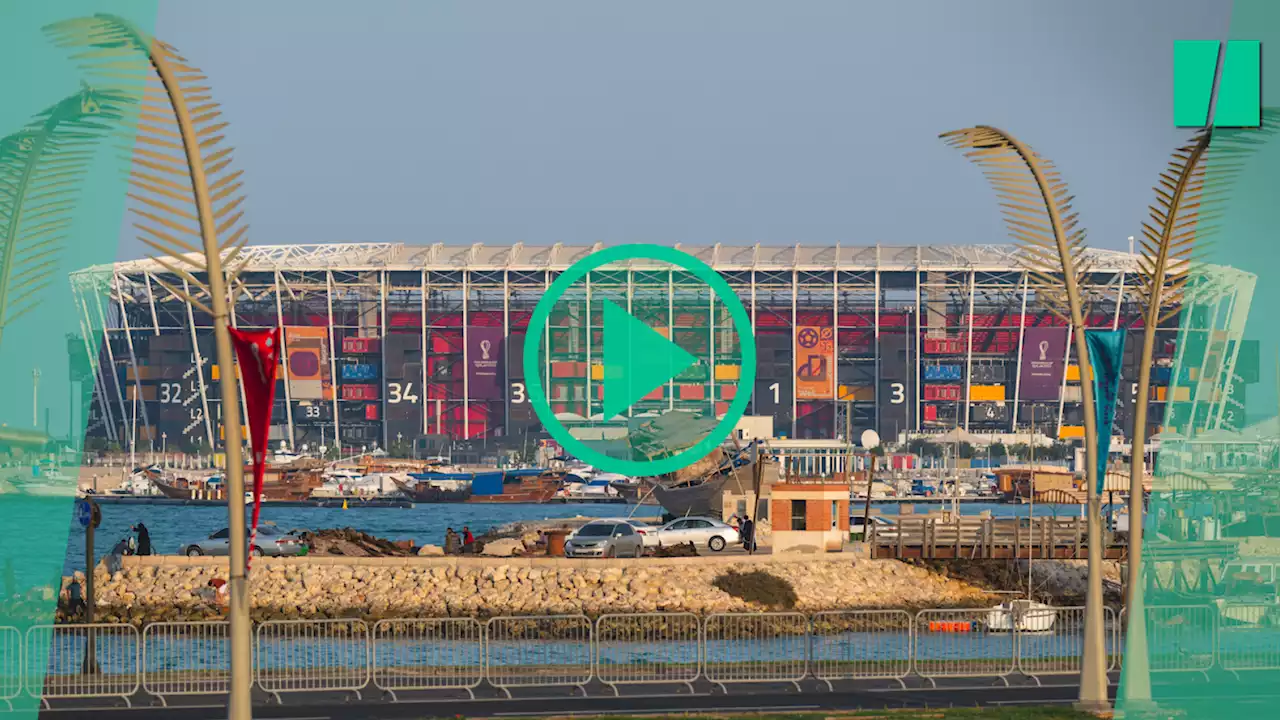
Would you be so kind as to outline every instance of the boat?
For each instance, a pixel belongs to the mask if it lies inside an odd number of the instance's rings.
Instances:
[[[407,479],[391,478],[402,493],[417,503],[435,503],[466,502],[471,496],[472,473],[458,474],[428,472],[426,473],[409,473]]]
[[[296,502],[310,500],[313,491],[324,485],[323,463],[316,460],[302,459],[283,465],[270,465],[265,468],[262,495],[263,502]],[[225,501],[225,491],[221,476],[215,476],[203,479],[167,478],[160,472],[151,475],[152,484],[167,498],[187,500],[196,499]],[[253,467],[246,467],[243,472],[247,484],[253,476]]]
[[[739,496],[745,496],[754,492],[754,454],[750,445],[730,453],[719,448],[702,461],[680,471],[674,480],[666,478],[646,478],[654,498],[672,516],[705,516],[720,517],[724,512],[724,497],[726,493]],[[770,486],[778,480],[777,465],[767,455],[761,454],[765,463],[760,496],[765,496]]]
[[[626,499],[612,486],[613,482],[607,477],[596,476],[589,479],[584,479],[576,475],[567,475],[564,480],[563,487],[555,493],[554,500],[563,502],[625,503]]]
[[[1021,599],[1003,603],[988,611],[985,624],[988,631],[997,632],[1011,632],[1015,630],[1021,633],[1036,633],[1052,631],[1056,621],[1057,610],[1051,606],[1031,600]]]
[[[477,473],[473,477],[470,497],[466,501],[472,503],[532,503],[539,504],[549,502],[563,486],[563,474],[542,468],[527,468],[529,469],[505,470]]]

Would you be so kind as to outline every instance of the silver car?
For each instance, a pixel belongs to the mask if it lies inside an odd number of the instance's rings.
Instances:
[[[633,526],[624,521],[593,521],[581,527],[565,542],[565,556],[571,558],[610,557],[626,557],[637,558],[643,555],[643,538]]]
[[[292,533],[285,533],[276,528],[268,526],[260,526],[256,538],[250,552],[253,556],[295,556],[303,553],[305,546],[301,538]],[[225,556],[230,554],[229,545],[229,528],[223,528],[203,540],[188,544],[182,547],[182,552],[189,557],[206,555],[215,556]],[[248,533],[246,529],[246,542],[248,539]]]
[[[714,552],[722,551],[727,545],[740,543],[741,539],[737,529],[718,519],[703,517],[689,517],[675,520],[659,528],[655,533],[660,546],[673,546],[692,542],[697,547],[705,547]]]

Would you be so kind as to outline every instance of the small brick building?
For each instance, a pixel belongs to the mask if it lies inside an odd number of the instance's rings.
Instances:
[[[848,483],[787,483],[773,485],[770,506],[773,553],[784,552],[790,548],[811,547],[821,551],[840,551],[849,533],[849,511],[850,491]]]

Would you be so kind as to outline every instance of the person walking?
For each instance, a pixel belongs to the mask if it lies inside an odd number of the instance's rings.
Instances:
[[[743,546],[748,554],[754,554],[755,547],[754,530],[754,523],[749,516],[744,516],[740,528],[740,535]]]

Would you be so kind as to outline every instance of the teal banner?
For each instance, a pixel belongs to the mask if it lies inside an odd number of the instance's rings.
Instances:
[[[1087,330],[1085,334],[1090,364],[1092,371],[1097,431],[1097,469],[1096,490],[1100,495],[1103,491],[1117,400],[1126,330]]]

